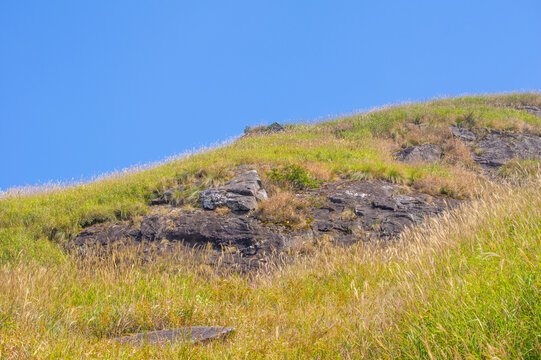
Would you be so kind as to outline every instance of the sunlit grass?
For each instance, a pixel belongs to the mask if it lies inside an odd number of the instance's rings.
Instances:
[[[241,138],[236,142],[148,169],[102,179],[83,185],[34,194],[10,195],[0,201],[0,358],[361,358],[509,358],[541,358],[541,186],[538,161],[520,161],[501,168],[502,176],[518,178],[515,188],[491,184],[479,177],[461,149],[453,149],[446,128],[472,113],[474,126],[532,132],[541,130],[540,120],[514,106],[541,103],[540,94],[514,94],[510,95],[452,99],[385,109],[313,125],[294,125],[282,133],[253,135]],[[346,249],[331,247],[324,241],[306,244],[305,255],[292,264],[279,264],[265,272],[245,276],[218,272],[197,260],[197,255],[178,252],[143,263],[140,250],[116,252],[114,257],[81,259],[65,253],[61,246],[83,227],[97,222],[126,220],[149,211],[148,202],[158,193],[178,184],[186,186],[185,196],[196,196],[198,187],[225,180],[232,165],[251,164],[259,170],[264,182],[273,181],[266,173],[274,167],[300,166],[314,179],[327,181],[339,178],[382,179],[439,195],[443,188],[472,199],[460,208],[405,233],[394,245],[360,244]],[[237,330],[230,339],[197,346],[178,344],[164,348],[134,348],[111,343],[108,338],[128,333],[190,325],[233,325]],[[450,162],[405,165],[395,161],[391,153],[407,142],[428,140],[450,147],[457,154]],[[296,206],[289,206],[285,191],[264,207],[261,214],[271,219],[279,211],[300,212]]]
[[[134,261],[102,260],[97,267],[94,261],[63,258],[56,263],[47,265],[35,260],[14,259],[0,270],[1,337],[4,354],[47,356],[52,352],[61,357],[76,357],[84,353],[104,358],[132,355],[167,358],[182,354],[204,358],[303,357],[432,358],[465,357],[536,358],[541,352],[538,341],[541,334],[541,203],[540,182],[536,182],[518,191],[502,188],[451,213],[404,234],[397,244],[383,248],[363,244],[345,249],[322,246],[312,248],[311,256],[254,277],[240,277],[233,274],[218,276],[210,269],[180,255],[137,266],[137,251],[124,255]],[[238,329],[227,341],[192,347],[176,345],[163,349],[148,348],[140,349],[111,344],[106,339],[125,333],[187,325],[231,325]]]

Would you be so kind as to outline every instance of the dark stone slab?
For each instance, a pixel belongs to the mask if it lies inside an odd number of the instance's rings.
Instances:
[[[364,232],[370,238],[387,238],[397,235],[406,227],[423,222],[425,218],[433,216],[457,205],[461,202],[452,198],[430,196],[413,191],[407,194],[402,193],[400,187],[381,181],[339,181],[341,182],[328,183],[323,187],[306,191],[303,196],[312,197],[319,197],[328,201],[323,206],[312,210],[310,215],[313,219],[311,227],[315,235],[319,233],[324,233],[332,235],[338,243],[350,243],[360,239],[355,233]]]
[[[499,132],[493,131],[486,134],[475,143],[472,158],[481,165],[488,167],[498,167],[513,159],[519,159],[523,160],[530,159],[541,159],[541,138],[536,136]]]
[[[168,207],[158,207],[137,222],[124,222],[95,225],[85,229],[69,242],[69,246],[84,256],[94,251],[93,244],[106,250],[118,246],[135,245],[149,251],[158,246],[161,251],[177,251],[178,245],[190,249],[203,250],[205,263],[244,273],[257,269],[273,260],[289,256],[289,249],[327,234],[337,244],[351,244],[357,241],[368,241],[375,238],[382,239],[393,237],[405,228],[456,205],[459,201],[443,197],[436,197],[411,191],[404,193],[405,189],[383,181],[339,181],[327,183],[317,189],[309,189],[296,195],[301,198],[320,198],[317,206],[308,210],[307,224],[291,228],[281,223],[261,222],[251,213],[237,214],[233,212],[222,214],[213,211],[180,209]]]
[[[126,344],[140,346],[148,344],[157,345],[162,345],[171,344],[177,342],[188,342],[193,344],[210,340],[223,338],[236,329],[229,327],[210,327],[203,326],[199,327],[186,327],[174,329],[155,331],[146,333],[142,333],[126,336],[119,337],[114,339],[122,344]]]
[[[490,170],[503,165],[513,159],[527,160],[530,159],[541,159],[541,136],[486,129],[477,129],[475,133],[469,129],[451,126],[451,130],[455,136],[469,146],[472,151],[471,155],[473,160],[486,169]],[[528,107],[523,110],[530,111],[536,111],[534,107]]]

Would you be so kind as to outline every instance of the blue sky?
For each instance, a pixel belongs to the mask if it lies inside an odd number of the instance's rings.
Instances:
[[[241,134],[246,125],[320,118],[402,101],[419,100],[445,95],[541,89],[541,1],[229,1],[15,1],[3,0],[0,5],[0,189],[57,180],[86,179],[98,174],[163,159],[171,155]]]

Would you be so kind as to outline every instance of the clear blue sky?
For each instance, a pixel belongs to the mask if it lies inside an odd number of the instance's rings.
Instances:
[[[55,180],[86,179],[101,173],[162,159],[174,154],[241,134],[246,125],[319,118],[401,101],[426,99],[442,95],[541,89],[541,1],[215,1],[37,1],[1,0],[0,8],[0,189]]]

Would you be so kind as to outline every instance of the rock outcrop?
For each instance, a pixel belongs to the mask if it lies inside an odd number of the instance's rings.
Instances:
[[[381,181],[345,181],[325,184],[322,188],[307,191],[303,196],[324,198],[325,202],[323,206],[312,210],[313,222],[311,226],[315,233],[328,233],[333,234],[337,241],[349,243],[362,239],[366,241],[376,238],[389,238],[398,234],[406,227],[423,221],[428,217],[433,216],[445,210],[458,204],[458,200],[441,197],[435,197],[425,194],[413,192],[403,195],[403,189],[398,186]]]
[[[415,146],[409,147],[401,151],[397,152],[393,154],[397,160],[404,162],[410,163],[417,162],[434,162],[438,160],[443,156],[443,151],[438,145],[430,144],[425,145]]]
[[[94,225],[83,230],[70,242],[70,249],[79,249],[83,255],[92,247],[106,248],[111,245],[179,243],[188,248],[214,249],[207,260],[214,261],[240,272],[253,271],[277,256],[287,257],[283,251],[297,246],[308,239],[314,240],[325,235],[337,244],[351,244],[361,240],[386,239],[393,237],[404,229],[457,204],[456,200],[412,192],[404,193],[404,188],[381,181],[340,181],[324,184],[320,187],[299,192],[297,197],[317,200],[318,205],[309,209],[307,226],[289,228],[281,222],[264,222],[257,220],[251,212],[231,212],[223,214],[206,210],[190,210],[160,206],[138,221]],[[229,190],[236,195],[255,198],[262,186],[253,172],[245,172],[219,189],[227,194]],[[225,255],[223,249],[228,249]]]
[[[478,138],[477,134],[470,130],[469,129],[455,126],[451,126],[451,130],[454,136],[466,143],[469,143],[474,141]]]
[[[472,159],[485,168],[496,168],[504,164],[513,159],[527,160],[528,159],[541,159],[541,137],[537,136],[493,130],[479,129],[477,133],[469,129],[452,126],[451,129],[455,137],[461,140],[472,148]]]
[[[244,212],[254,210],[257,206],[257,201],[267,200],[267,194],[263,187],[258,173],[254,169],[240,174],[235,177],[222,186],[205,190],[200,195],[203,208],[208,210],[212,210],[222,206],[226,206],[235,212]]]
[[[273,233],[269,228],[263,226],[252,217],[229,214],[222,215],[212,212],[197,210],[187,210],[175,209],[165,212],[158,210],[144,217],[140,225],[126,222],[114,224],[102,224],[90,227],[80,232],[71,242],[75,245],[98,245],[105,246],[112,243],[129,240],[138,241],[159,241],[165,239],[172,241],[181,241],[193,245],[209,243],[217,248],[224,246],[231,246],[243,248],[267,241],[272,241],[274,247],[279,248],[283,242],[281,235]]]
[[[416,192],[410,188],[379,181],[363,181],[343,180],[321,184],[318,188],[299,191],[294,195],[312,205],[302,211],[305,218],[301,224],[292,224],[287,221],[259,221],[255,210],[259,201],[267,201],[267,195],[257,171],[250,169],[251,165],[241,165],[233,170],[237,175],[223,185],[206,189],[200,193],[200,209],[191,210],[166,206],[154,206],[150,213],[136,220],[95,225],[82,230],[69,244],[68,249],[79,249],[84,256],[91,246],[106,247],[112,244],[162,244],[175,243],[193,249],[210,249],[214,252],[206,258],[240,272],[253,271],[273,258],[287,259],[290,250],[307,241],[314,241],[321,238],[329,239],[337,244],[351,244],[359,241],[390,240],[406,228],[425,220],[459,204],[460,200],[442,196],[433,196]],[[470,148],[472,158],[487,170],[494,169],[513,159],[541,159],[541,136],[482,129],[473,129],[451,126],[453,135]],[[406,162],[431,162],[439,160],[443,155],[442,148],[433,144],[409,147],[395,154],[398,160]],[[177,191],[185,191],[178,187],[167,191],[157,200],[157,204],[173,204]],[[228,207],[231,212],[211,211],[220,207]],[[165,246],[165,250],[174,248]]]
[[[518,159],[522,160],[531,159],[541,159],[541,138],[533,136],[519,134],[507,133],[496,131],[492,131],[479,138],[475,144],[472,158],[481,165],[488,167],[498,167],[513,159]]]
[[[225,337],[236,329],[229,327],[213,327],[201,326],[199,327],[186,327],[168,330],[164,330],[142,333],[115,338],[114,340],[122,344],[141,346],[148,344],[157,345],[164,345],[179,342],[188,342],[193,344],[215,339],[220,339]]]

